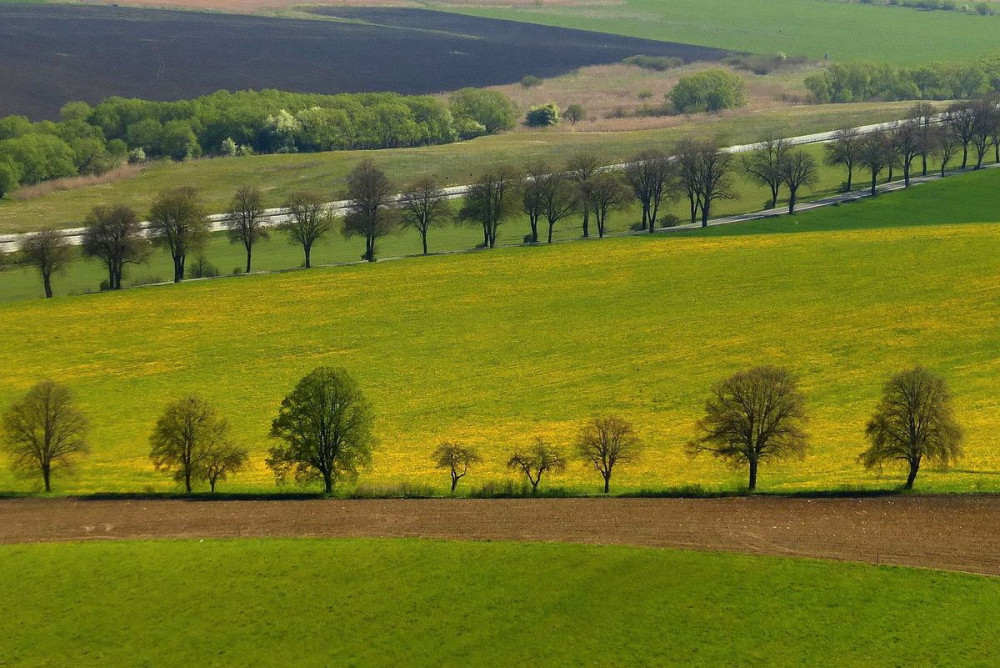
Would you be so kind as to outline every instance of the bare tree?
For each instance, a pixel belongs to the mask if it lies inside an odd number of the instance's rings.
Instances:
[[[624,209],[632,199],[631,193],[617,175],[609,172],[602,172],[591,179],[586,183],[584,191],[587,204],[594,216],[600,238],[604,237],[607,231],[607,216],[612,211]]]
[[[905,187],[909,187],[911,180],[911,168],[913,160],[919,155],[922,149],[922,129],[917,120],[911,119],[895,125],[892,131],[891,138],[900,161],[903,171]]]
[[[285,203],[285,207],[288,211],[288,219],[281,224],[279,229],[287,235],[290,243],[301,245],[304,253],[304,268],[311,268],[311,252],[315,243],[327,235],[333,227],[333,216],[319,193],[308,191],[301,191],[291,195]]]
[[[476,450],[458,443],[450,442],[444,442],[432,453],[436,467],[449,470],[451,486],[450,490],[453,495],[460,480],[468,474],[470,466],[482,461],[480,456]]]
[[[952,129],[947,125],[941,125],[936,128],[934,135],[935,152],[940,161],[940,173],[942,177],[945,176],[947,166],[957,153],[960,146],[960,141],[955,135]]]
[[[100,206],[93,208],[85,221],[85,229],[81,244],[84,257],[100,259],[106,266],[108,273],[108,289],[113,290],[121,289],[125,266],[129,263],[141,263],[148,257],[149,243],[144,237],[138,216],[132,208],[122,205],[111,207]]]
[[[963,433],[954,416],[951,396],[944,379],[919,366],[895,375],[884,385],[882,397],[865,431],[871,446],[860,455],[860,461],[867,469],[880,468],[886,463],[900,462],[909,468],[904,489],[912,489],[921,464],[926,459],[946,465],[961,458]]]
[[[843,165],[847,170],[847,180],[845,186],[845,191],[850,192],[853,187],[853,174],[855,165],[859,164],[863,136],[855,128],[845,128],[836,132],[832,141],[825,145],[827,163],[831,165]]]
[[[588,182],[599,173],[601,165],[599,159],[594,154],[582,153],[569,158],[566,169],[567,176],[577,189],[579,207],[582,212],[582,237],[589,238],[589,224],[590,208],[587,201]]]
[[[178,283],[184,280],[186,258],[189,253],[201,249],[208,238],[209,230],[208,223],[195,189],[190,187],[183,187],[162,192],[156,197],[151,208],[149,224],[150,234],[154,243],[167,248],[173,260],[174,268],[174,282]]]
[[[20,473],[41,472],[45,491],[51,492],[51,474],[58,469],[72,469],[76,460],[89,452],[86,440],[88,425],[86,418],[75,408],[71,392],[64,386],[49,380],[35,385],[24,397],[13,404],[4,414],[2,423],[4,435],[3,445],[13,470]]]
[[[891,164],[894,158],[891,139],[888,133],[883,130],[877,130],[866,135],[861,142],[858,154],[858,163],[870,171],[871,176],[870,195],[877,196],[877,181],[879,174]]]
[[[577,436],[576,451],[582,460],[592,466],[604,479],[604,494],[610,493],[610,481],[615,468],[619,464],[637,461],[640,453],[641,443],[631,424],[625,419],[615,416],[594,418],[586,423]]]
[[[723,151],[711,144],[702,144],[695,163],[696,171],[696,181],[700,193],[702,216],[702,227],[707,227],[713,202],[719,200],[735,198],[732,183],[732,171],[733,155]]]
[[[520,175],[512,166],[504,165],[486,170],[469,189],[459,213],[459,219],[481,226],[484,236],[483,247],[495,248],[498,227],[513,213],[516,191],[521,181]]]
[[[532,487],[532,493],[536,495],[538,487],[543,475],[547,472],[555,472],[564,470],[567,463],[562,451],[558,448],[550,444],[540,437],[535,437],[531,446],[526,449],[516,449],[508,459],[507,467],[513,470],[520,470],[528,480]]]
[[[387,175],[370,160],[363,160],[347,177],[347,212],[345,216],[343,230],[345,237],[362,236],[366,238],[366,248],[363,258],[369,262],[376,262],[376,241],[394,230],[398,221],[392,208],[394,188]]]
[[[985,157],[991,145],[992,138],[1000,121],[995,101],[985,99],[976,101],[971,105],[973,122],[972,123],[972,143],[976,151],[977,160],[975,170],[982,169]]]
[[[544,202],[544,181],[546,176],[552,172],[549,166],[543,163],[535,163],[528,168],[527,175],[521,190],[522,200],[522,209],[528,217],[530,229],[530,243],[538,243],[538,223],[543,214]]]
[[[193,480],[207,478],[207,466],[209,455],[212,451],[230,447],[229,425],[208,402],[198,396],[190,396],[173,402],[167,406],[162,416],[158,419],[150,438],[150,457],[156,469],[170,472],[176,482],[183,482],[186,493],[191,493]]]
[[[20,248],[22,262],[37,269],[42,278],[45,297],[52,298],[53,294],[51,278],[54,274],[63,271],[66,265],[71,261],[72,255],[70,248],[63,234],[57,230],[43,230],[25,237]]]
[[[794,214],[799,190],[802,186],[810,187],[818,181],[818,169],[815,160],[812,155],[801,150],[790,150],[783,156],[782,165],[783,180],[789,188],[789,214]]]
[[[784,183],[786,170],[784,163],[786,153],[790,147],[785,139],[778,137],[770,132],[759,142],[760,148],[749,152],[742,156],[743,169],[756,184],[769,187],[771,198],[768,208],[772,209],[776,207],[781,187]]]
[[[543,215],[548,226],[547,242],[552,244],[554,226],[561,220],[576,212],[578,208],[578,199],[576,189],[564,174],[549,174],[543,177],[542,191],[543,209]]]
[[[257,186],[245,185],[238,188],[231,201],[224,223],[228,229],[230,242],[234,244],[239,243],[243,245],[246,253],[246,273],[250,273],[252,269],[252,255],[254,247],[260,242],[270,238],[270,234],[267,228],[263,225],[265,209],[262,191]]]
[[[675,149],[675,157],[678,167],[678,176],[681,188],[689,201],[690,209],[690,222],[693,226],[697,222],[698,214],[702,205],[700,185],[698,179],[699,173],[698,164],[701,152],[700,143],[689,139],[685,139],[678,143]]]
[[[433,178],[427,177],[419,180],[410,187],[406,193],[401,196],[399,203],[401,214],[401,224],[405,227],[413,228],[420,234],[423,254],[428,255],[427,235],[430,229],[444,225],[451,218],[452,212],[446,193]]]
[[[765,460],[804,456],[807,447],[805,401],[794,375],[784,368],[763,366],[737,373],[716,385],[705,405],[705,414],[696,424],[698,435],[685,446],[692,457],[707,452],[736,468],[749,467],[748,490],[756,490],[759,463]]]
[[[968,165],[968,148],[973,138],[975,130],[975,114],[971,106],[967,103],[955,103],[950,106],[945,113],[945,122],[962,147],[962,160],[961,169],[965,170]]]
[[[678,189],[676,181],[676,169],[670,157],[658,150],[647,150],[637,155],[625,166],[624,173],[625,178],[642,207],[642,229],[648,229],[650,233],[655,232],[659,209],[664,201],[673,199]]]
[[[934,106],[926,102],[919,102],[910,109],[910,116],[917,126],[918,130],[918,138],[919,154],[921,158],[921,170],[922,176],[927,176],[928,170],[928,157],[933,153],[935,136],[934,127],[937,113]]]
[[[248,451],[227,439],[219,442],[209,449],[204,458],[204,476],[210,487],[210,492],[215,493],[217,483],[245,469],[249,459]]]

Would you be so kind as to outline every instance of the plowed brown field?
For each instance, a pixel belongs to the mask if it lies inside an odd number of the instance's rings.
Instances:
[[[235,501],[26,499],[0,501],[0,543],[110,539],[272,537],[420,537],[446,539],[545,541],[683,548],[821,558],[955,570],[1000,576],[1000,497],[977,496],[801,499],[797,498],[654,499],[383,500],[361,501],[327,500],[281,500]]]

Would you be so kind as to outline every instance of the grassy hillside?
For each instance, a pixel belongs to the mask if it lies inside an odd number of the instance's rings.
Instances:
[[[193,185],[198,187],[210,211],[223,211],[237,186],[256,182],[266,191],[268,205],[279,206],[291,191],[315,188],[329,194],[331,199],[340,198],[344,176],[363,158],[375,159],[402,187],[423,175],[436,175],[449,184],[469,183],[486,163],[495,164],[507,161],[521,165],[542,159],[559,165],[578,151],[591,151],[609,163],[621,161],[650,146],[668,147],[684,136],[712,137],[727,145],[755,141],[766,131],[776,131],[791,136],[828,130],[832,128],[891,120],[904,117],[911,103],[800,106],[777,112],[754,114],[739,112],[717,116],[700,115],[680,118],[674,128],[656,130],[609,132],[574,132],[569,125],[546,131],[519,131],[450,145],[375,151],[352,151],[197,160],[183,163],[161,162],[130,178],[106,184],[55,192],[25,201],[0,200],[0,234],[35,230],[46,227],[77,227],[94,205],[124,202],[135,207],[145,215],[155,194],[166,188]]]
[[[954,665],[986,665],[993,659],[994,625],[984,622],[1000,604],[1000,585],[993,579],[959,574],[815,561],[627,548],[529,544],[398,541],[243,540],[237,541],[51,544],[0,547],[5,570],[19,576],[0,579],[0,602],[18,613],[0,618],[4,659],[18,665],[198,664],[203,665],[506,665],[529,662],[551,665],[690,665],[739,663],[795,666],[824,663],[834,656],[838,665],[914,665],[945,657]]]
[[[802,375],[812,415],[813,451],[804,462],[768,465],[761,471],[764,488],[805,490],[846,485],[884,486],[895,483],[862,472],[855,459],[863,444],[863,426],[885,376],[918,361],[947,376],[968,434],[967,457],[956,470],[923,472],[917,486],[940,491],[1000,488],[1000,444],[994,427],[1000,407],[996,302],[1000,283],[997,223],[771,234],[617,239],[216,281],[0,306],[0,336],[8,362],[0,370],[0,405],[44,377],[68,382],[93,420],[93,455],[74,478],[56,480],[59,491],[172,490],[173,484],[150,468],[146,438],[166,401],[194,391],[210,398],[230,417],[239,439],[252,449],[254,468],[227,488],[268,490],[274,483],[262,464],[268,426],[280,400],[301,376],[319,364],[344,365],[357,374],[375,402],[381,446],[365,483],[421,482],[444,488],[445,478],[431,467],[429,454],[441,439],[463,440],[482,448],[487,460],[467,481],[472,485],[505,477],[503,453],[536,434],[567,444],[582,421],[596,414],[621,413],[634,420],[649,448],[640,464],[622,469],[613,486],[619,491],[696,484],[731,489],[744,479],[710,460],[689,460],[682,451],[709,385],[735,370],[764,362],[787,365]],[[932,196],[964,183],[960,177],[860,204],[796,217],[789,225],[810,229],[843,226],[837,215],[859,221],[897,200],[897,222],[939,222],[928,212],[907,214],[906,198],[923,196],[926,210],[949,199]],[[596,475],[575,464],[551,483],[596,492]],[[31,489],[33,484],[0,473],[0,489]]]
[[[996,34],[1000,27],[1000,18],[945,11],[927,12],[912,9],[823,0],[691,0],[625,0],[620,3],[525,3],[517,7],[504,0],[477,0],[473,2],[430,1],[431,7],[483,16],[759,53],[777,52],[843,61],[866,59],[898,64],[969,60],[997,50]]]

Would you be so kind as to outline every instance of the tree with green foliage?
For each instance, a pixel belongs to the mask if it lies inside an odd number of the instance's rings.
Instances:
[[[550,444],[541,437],[535,437],[531,445],[527,448],[519,448],[514,450],[509,457],[507,463],[507,468],[519,471],[526,477],[532,488],[532,494],[537,494],[538,487],[542,478],[545,473],[553,473],[564,470],[567,465],[567,461],[561,449]]]
[[[798,379],[785,368],[762,366],[737,373],[717,384],[705,404],[705,414],[696,424],[697,436],[686,445],[690,457],[708,453],[736,468],[749,467],[748,490],[755,491],[757,484],[758,469],[761,462],[776,459],[804,457],[807,447],[805,399],[798,386]]]
[[[332,493],[335,481],[345,477],[355,477],[360,469],[370,467],[376,441],[373,435],[374,413],[358,382],[343,368],[320,367],[303,378],[282,402],[278,415],[272,422],[271,437],[283,442],[271,448],[266,463],[274,472],[279,484],[292,472],[298,482],[322,478],[326,494]]]
[[[449,470],[450,484],[450,490],[453,495],[459,481],[467,475],[471,466],[482,461],[481,457],[475,449],[456,442],[444,442],[434,451],[432,458],[437,468]]]
[[[525,119],[525,124],[529,127],[548,127],[558,124],[560,120],[560,114],[558,106],[553,103],[548,103],[531,107],[526,114]]]
[[[231,442],[229,425],[208,402],[198,396],[189,396],[170,403],[157,421],[150,438],[150,457],[156,470],[169,472],[177,483],[183,483],[186,493],[191,494],[194,480],[209,478],[210,453],[215,452],[212,488],[214,492],[214,479],[218,479],[221,460],[228,457],[238,450]],[[230,461],[228,469],[231,471],[235,461]]]
[[[615,469],[621,464],[638,461],[641,451],[641,441],[630,422],[618,416],[606,416],[592,419],[583,426],[577,436],[575,446],[577,454],[584,463],[592,467],[601,475],[604,484],[603,491],[607,495],[610,490],[610,482]]]
[[[578,122],[586,119],[587,115],[583,106],[575,102],[567,107],[564,113],[564,117],[574,125]]]
[[[422,251],[424,255],[428,255],[428,233],[431,228],[443,226],[452,218],[452,210],[446,193],[433,177],[425,177],[420,179],[409,188],[399,199],[400,219],[402,226],[416,230],[421,237]]]
[[[248,450],[237,445],[229,439],[222,439],[210,448],[203,458],[204,478],[209,484],[211,493],[215,493],[218,481],[223,481],[245,469],[249,460],[249,454]]]
[[[185,265],[188,254],[200,250],[209,239],[209,224],[195,189],[191,187],[182,187],[164,191],[157,195],[151,207],[149,221],[149,232],[154,244],[166,248],[170,254],[173,262],[175,283],[183,282],[185,275]]]
[[[348,174],[346,195],[347,203],[343,229],[345,237],[362,236],[366,239],[366,248],[363,259],[369,262],[376,262],[376,243],[378,239],[392,232],[396,227],[398,219],[392,206],[395,202],[393,185],[383,170],[379,168],[370,160],[364,160]]]
[[[56,135],[39,132],[31,133],[0,141],[0,163],[15,163],[19,172],[19,184],[29,185],[48,180],[71,176],[77,174],[76,155],[68,143]]]
[[[714,112],[744,106],[748,101],[745,81],[738,75],[722,68],[712,68],[690,75],[681,77],[667,96],[678,113]]]
[[[867,469],[880,469],[887,463],[901,463],[909,469],[904,489],[912,489],[922,461],[929,460],[946,466],[962,457],[963,432],[954,415],[951,394],[944,379],[919,366],[895,375],[885,383],[882,396],[871,419],[866,426],[866,435],[872,445],[858,457]]]
[[[789,190],[789,201],[788,214],[794,214],[800,188],[804,186],[809,188],[818,181],[819,174],[815,159],[812,155],[801,150],[791,150],[786,153],[782,161],[782,178]]]
[[[63,270],[73,257],[70,247],[63,233],[57,230],[43,230],[25,237],[20,248],[21,260],[24,264],[35,267],[42,278],[45,298],[53,298],[53,293],[51,280],[53,275]]]
[[[659,210],[664,201],[673,199],[678,191],[676,180],[676,169],[673,161],[661,151],[652,148],[634,156],[626,165],[623,171],[625,180],[630,186],[635,197],[640,203],[642,211],[641,225],[643,230],[648,229],[651,234],[655,231]]]
[[[125,267],[130,263],[137,264],[145,261],[148,256],[150,244],[143,234],[143,230],[139,218],[134,209],[125,205],[116,205],[111,207],[101,206],[94,207],[85,221],[85,228],[81,244],[83,256],[89,259],[98,259],[104,263],[108,272],[108,290],[121,290]]]
[[[264,224],[265,207],[262,191],[258,187],[251,185],[244,185],[237,189],[230,203],[229,209],[225,216],[224,223],[228,230],[229,241],[234,244],[238,243],[243,245],[246,255],[245,272],[249,274],[252,269],[252,255],[254,247],[261,242],[270,238],[270,233]]]
[[[830,165],[843,165],[847,170],[847,180],[844,188],[847,193],[853,189],[853,180],[854,168],[860,161],[860,153],[862,137],[858,130],[853,128],[843,128],[835,133],[832,141],[824,145],[826,153],[826,162]]]
[[[511,165],[501,165],[486,170],[480,176],[468,189],[458,215],[459,220],[482,227],[483,235],[483,247],[494,249],[499,226],[515,212],[517,192],[522,182],[521,174]]]
[[[785,139],[778,137],[772,133],[768,133],[758,143],[758,148],[743,155],[741,159],[744,172],[748,175],[753,182],[769,188],[771,197],[767,208],[772,209],[776,207],[781,187],[784,183],[786,165],[784,163],[785,155],[790,147]]]
[[[18,187],[20,183],[21,173],[21,169],[19,164],[10,159],[0,160],[0,200]]]
[[[313,191],[299,191],[291,195],[286,201],[287,218],[279,227],[280,231],[287,235],[289,242],[293,244],[298,244],[302,247],[304,255],[304,265],[306,269],[311,268],[311,253],[313,245],[332,230],[334,222],[333,215],[321,195]]]
[[[51,492],[51,475],[58,469],[72,469],[75,461],[90,452],[85,438],[89,427],[86,418],[75,406],[69,388],[48,379],[36,385],[22,398],[9,407],[2,419],[3,436],[2,449],[8,456],[11,468],[18,473],[41,473],[45,491]]]
[[[515,127],[518,112],[513,102],[502,92],[484,89],[466,88],[453,93],[449,100],[449,106],[458,126],[465,137],[481,134],[492,134]],[[468,129],[477,126],[483,128],[481,133],[470,133]]]

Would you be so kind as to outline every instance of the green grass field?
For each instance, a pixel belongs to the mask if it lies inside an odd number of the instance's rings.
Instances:
[[[223,212],[238,185],[256,182],[266,193],[268,206],[280,206],[290,192],[307,188],[329,193],[330,199],[341,198],[344,176],[360,161],[369,157],[383,167],[402,189],[420,176],[435,175],[450,185],[470,183],[485,164],[514,163],[522,166],[541,159],[558,166],[580,151],[593,152],[609,164],[625,160],[642,150],[657,146],[668,148],[681,138],[690,136],[709,137],[727,145],[756,141],[764,132],[773,131],[789,136],[807,134],[842,127],[903,118],[912,103],[877,104],[799,106],[779,112],[714,116],[700,115],[683,118],[676,127],[659,130],[608,132],[574,132],[567,127],[538,131],[520,131],[441,146],[373,151],[352,151],[197,160],[181,163],[164,162],[153,165],[135,177],[107,184],[56,192],[29,200],[0,200],[0,234],[29,231],[49,227],[77,227],[95,205],[119,203],[130,204],[145,216],[155,194],[167,188],[196,185],[209,211]]]
[[[929,12],[905,8],[821,0],[625,0],[620,3],[580,3],[525,4],[514,7],[502,0],[480,0],[457,3],[430,0],[426,5],[443,10],[571,28],[759,53],[784,52],[788,54],[845,61],[862,59],[909,65],[939,61],[960,61],[974,59],[997,49],[996,33],[1000,28],[1000,17],[941,11]]]
[[[1000,583],[992,579],[961,574],[803,560],[618,547],[399,540],[242,540],[43,544],[0,547],[6,577],[0,579],[0,601],[10,613],[0,619],[0,660],[13,665],[415,665],[713,665],[922,665],[946,660],[949,665],[988,665],[995,655],[995,625],[989,622],[1000,604]]]
[[[1000,490],[1000,445],[995,428],[1000,380],[997,301],[1000,279],[995,199],[997,170],[951,179],[861,203],[746,226],[747,234],[712,230],[706,235],[613,239],[221,280],[0,306],[0,336],[7,361],[0,370],[0,406],[45,376],[68,383],[93,421],[93,454],[73,478],[56,478],[58,492],[174,490],[173,484],[149,466],[147,436],[166,402],[191,391],[205,395],[231,418],[237,437],[253,451],[253,468],[222,491],[272,491],[274,482],[262,464],[268,426],[280,400],[301,376],[320,364],[344,365],[357,375],[375,402],[381,446],[363,484],[421,483],[445,490],[445,476],[432,469],[429,454],[442,439],[458,439],[480,447],[487,460],[465,481],[471,485],[506,479],[504,452],[538,434],[567,445],[582,421],[596,414],[622,413],[634,421],[648,447],[641,463],[621,470],[613,484],[618,492],[699,484],[711,489],[734,489],[744,478],[707,459],[689,460],[682,451],[710,384],[738,369],[761,363],[785,364],[802,375],[812,417],[812,452],[804,462],[767,465],[762,471],[762,488],[780,491],[893,486],[895,471],[884,480],[863,472],[855,458],[863,446],[863,426],[887,374],[919,362],[945,375],[955,391],[959,417],[968,431],[967,456],[957,469],[922,471],[918,489],[942,491]],[[549,483],[584,492],[597,492],[597,477],[579,464]],[[38,485],[3,472],[0,490],[32,490]],[[934,224],[954,220],[981,224]]]

